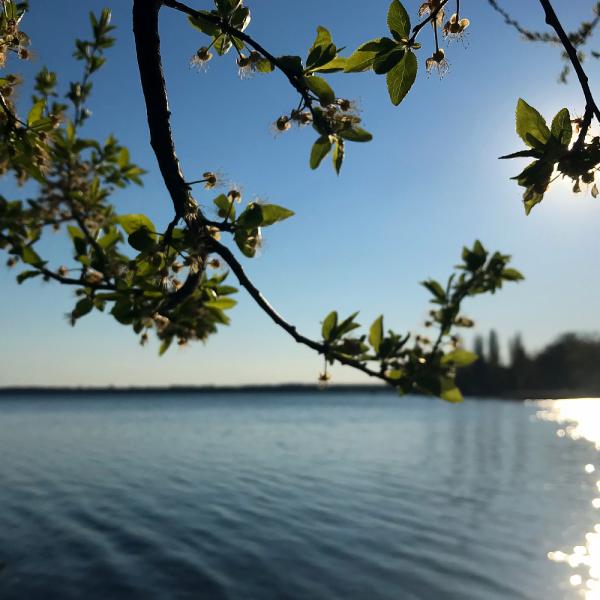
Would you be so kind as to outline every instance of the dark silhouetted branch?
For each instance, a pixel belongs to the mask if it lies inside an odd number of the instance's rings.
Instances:
[[[435,22],[440,12],[448,2],[450,0],[443,0],[437,8],[431,12],[427,18],[423,21],[419,23],[413,28],[411,38],[410,36],[409,44],[413,44],[421,31],[427,24]]]
[[[190,190],[183,177],[176,155],[169,122],[170,116],[164,79],[162,73],[158,27],[158,14],[162,3],[194,16],[197,12],[173,0],[134,0],[134,30],[137,54],[147,111],[152,143],[161,171],[175,207],[176,217],[171,223],[167,232],[172,231],[179,217],[183,217],[189,227],[197,223],[183,210]],[[382,373],[371,369],[364,364],[340,354],[327,345],[317,342],[298,333],[297,328],[282,318],[254,285],[246,274],[241,264],[227,247],[206,234],[208,223],[202,215],[200,222],[201,228],[199,234],[204,236],[209,249],[221,257],[237,277],[240,283],[263,311],[297,342],[341,363],[393,385],[399,384]],[[168,310],[192,294],[191,286],[200,282],[200,273],[192,273],[178,295],[173,295],[166,303],[163,309]],[[225,28],[224,30],[249,44],[277,66],[277,60],[242,32]],[[290,78],[291,83],[297,88],[295,78]],[[219,24],[225,27],[225,23],[219,20]]]
[[[326,345],[310,339],[299,333],[294,325],[289,323],[275,310],[247,276],[241,264],[227,247],[216,241],[212,241],[211,246],[214,252],[220,255],[236,276],[240,284],[271,319],[276,324],[289,334],[295,341],[308,347],[319,353],[333,358],[342,364],[352,367],[368,375],[382,380],[393,385],[399,383],[387,377],[381,372],[375,371],[358,361],[340,355]]]
[[[540,4],[544,10],[547,24],[554,29],[569,58],[572,65],[575,71],[586,100],[586,107],[584,117],[579,136],[574,147],[580,147],[584,144],[585,137],[590,126],[593,116],[595,116],[600,122],[600,111],[597,106],[589,86],[588,78],[577,55],[577,51],[571,42],[556,14],[549,0],[540,0]]]
[[[140,77],[145,101],[150,132],[151,145],[155,153],[163,179],[171,197],[177,216],[183,217],[190,198],[189,190],[185,183],[175,151],[170,124],[170,114],[160,52],[160,40],[158,30],[158,14],[162,4],[161,0],[134,0],[133,9],[133,26]]]

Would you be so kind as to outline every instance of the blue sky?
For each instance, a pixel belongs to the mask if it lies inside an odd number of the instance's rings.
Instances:
[[[429,276],[443,278],[457,261],[462,246],[478,238],[488,247],[508,252],[528,279],[489,298],[471,300],[464,308],[483,333],[495,327],[503,340],[521,331],[527,346],[535,351],[563,331],[599,331],[600,284],[596,273],[600,250],[600,201],[585,193],[573,195],[565,184],[555,185],[542,205],[525,218],[517,184],[509,179],[523,166],[516,161],[497,161],[498,156],[522,148],[514,130],[514,107],[521,96],[550,119],[563,106],[580,115],[584,104],[577,84],[558,85],[559,48],[523,43],[483,1],[466,0],[461,12],[472,20],[465,46],[455,43],[446,51],[451,70],[443,80],[420,71],[415,87],[399,107],[390,105],[383,78],[372,74],[331,76],[337,95],[359,100],[365,127],[375,135],[372,143],[351,146],[340,178],[328,163],[312,173],[307,164],[314,131],[295,131],[273,139],[268,124],[297,104],[296,95],[279,73],[239,80],[233,56],[213,61],[205,74],[189,70],[189,58],[205,41],[177,11],[162,9],[161,34],[177,150],[188,180],[209,169],[220,170],[242,187],[246,198],[259,197],[296,210],[296,217],[265,231],[265,246],[257,260],[242,259],[253,280],[283,315],[307,335],[318,337],[321,319],[333,308],[345,314],[359,309],[366,325],[383,312],[389,325],[400,331],[418,328],[427,314],[427,293],[417,283]],[[242,291],[230,325],[204,344],[173,350],[160,359],[154,343],[142,349],[133,333],[101,313],[84,318],[72,329],[63,316],[73,305],[72,290],[34,280],[18,287],[12,272],[0,267],[0,385],[215,384],[302,381],[315,381],[321,360],[279,331]],[[173,211],[150,149],[131,30],[131,1],[35,0],[23,28],[31,35],[38,59],[31,65],[17,65],[26,76],[45,64],[58,72],[63,85],[78,76],[80,66],[71,59],[73,38],[88,36],[87,11],[111,7],[118,41],[108,54],[108,65],[96,76],[88,133],[102,139],[112,132],[129,147],[134,160],[148,170],[144,187],[118,192],[114,198],[119,213],[146,212],[161,228],[167,225]],[[287,0],[262,0],[248,3],[254,15],[248,32],[275,54],[305,54],[318,24],[330,28],[338,45],[352,49],[361,42],[384,34],[388,1],[306,0],[300,4]],[[557,0],[554,6],[568,28],[589,15],[592,2]],[[525,25],[544,28],[542,12],[537,2],[504,2]],[[68,259],[58,236],[48,244],[48,253],[60,264]],[[336,382],[363,381],[350,368],[334,368]],[[1,192],[10,197],[24,197],[25,193],[3,180]],[[600,74],[597,61],[586,63],[593,90]],[[430,35],[422,35],[421,63],[431,50]],[[197,200],[208,208],[214,195],[198,190]],[[406,7],[414,16],[420,2],[407,0]],[[210,7],[208,0],[195,6]]]

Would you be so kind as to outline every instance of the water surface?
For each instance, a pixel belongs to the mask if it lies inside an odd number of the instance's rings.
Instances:
[[[590,428],[588,416],[600,412],[600,401],[538,405],[504,401],[468,401],[458,407],[422,398],[397,399],[393,394],[186,395],[47,398],[27,397],[0,400],[0,561],[0,596],[3,600],[72,599],[366,599],[597,599],[600,564],[598,476],[599,421]]]

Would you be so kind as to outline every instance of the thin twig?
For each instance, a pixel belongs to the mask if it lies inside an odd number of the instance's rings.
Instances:
[[[83,279],[77,279],[64,277],[44,267],[37,266],[34,268],[46,277],[53,279],[65,285],[73,285],[97,290],[118,291],[114,285],[108,284],[95,284],[87,282]],[[133,289],[130,291],[137,293],[141,292],[141,290]]]
[[[230,249],[214,239],[210,244],[213,251],[219,255],[228,265],[236,276],[240,284],[271,319],[276,324],[289,334],[295,341],[308,347],[323,355],[330,356],[342,364],[352,367],[368,375],[382,380],[393,385],[394,381],[383,374],[371,369],[359,361],[347,358],[337,353],[325,344],[317,342],[299,333],[296,327],[285,320],[271,305],[246,274],[242,266],[233,254]]]
[[[163,0],[164,6],[180,11],[192,17],[196,17],[200,16],[204,19],[209,21],[220,27],[223,32],[242,41],[259,53],[273,64],[273,66],[279,70],[286,76],[290,83],[298,92],[302,97],[307,108],[312,109],[312,105],[313,101],[308,88],[304,82],[303,78],[288,69],[273,55],[249,35],[233,27],[225,20],[215,15],[195,10],[176,0]]]
[[[409,46],[413,44],[420,32],[428,23],[433,22],[437,19],[438,15],[447,3],[450,0],[443,0],[437,8],[431,12],[427,18],[423,21],[419,23],[413,28],[411,36],[409,40]]]

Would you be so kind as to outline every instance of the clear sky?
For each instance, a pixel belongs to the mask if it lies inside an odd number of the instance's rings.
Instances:
[[[382,312],[397,331],[419,327],[426,315],[428,295],[417,283],[429,276],[443,278],[457,262],[462,245],[480,238],[487,247],[511,253],[527,281],[507,287],[496,296],[469,301],[465,307],[483,333],[495,327],[503,340],[521,331],[527,347],[535,351],[563,331],[596,331],[600,330],[598,262],[600,255],[600,202],[586,193],[573,195],[566,184],[555,185],[542,204],[525,217],[517,183],[508,180],[524,166],[517,161],[499,161],[496,157],[523,147],[514,130],[514,108],[521,96],[550,119],[564,105],[579,116],[583,110],[582,94],[573,77],[567,86],[556,83],[561,66],[559,48],[524,43],[483,0],[463,0],[461,12],[472,20],[465,46],[455,42],[447,51],[451,72],[441,81],[421,70],[413,90],[397,109],[388,102],[384,78],[371,74],[331,76],[337,95],[359,100],[365,127],[375,135],[373,143],[351,145],[341,177],[337,178],[328,162],[314,173],[307,168],[314,131],[295,131],[273,139],[268,125],[298,102],[293,91],[280,73],[239,80],[233,56],[211,62],[207,74],[189,70],[189,58],[204,41],[179,12],[162,9],[161,34],[177,150],[188,180],[207,170],[220,170],[243,188],[246,198],[259,197],[296,210],[296,217],[266,230],[264,248],[257,260],[242,259],[250,276],[281,313],[304,333],[318,338],[322,318],[333,308],[345,314],[359,309],[366,325]],[[142,349],[132,331],[98,312],[81,320],[71,329],[63,315],[73,307],[73,290],[35,280],[17,286],[13,273],[0,266],[0,385],[217,384],[314,381],[321,365],[321,359],[277,329],[241,290],[231,324],[204,344],[173,350],[159,359],[155,342]],[[120,213],[146,212],[161,227],[166,227],[173,211],[150,149],[131,30],[130,0],[33,0],[23,28],[32,36],[37,59],[32,66],[18,65],[26,76],[45,64],[58,72],[63,85],[78,76],[80,66],[71,59],[73,38],[88,36],[87,11],[111,7],[118,41],[108,54],[108,64],[96,77],[88,132],[102,139],[111,132],[130,148],[132,159],[148,170],[144,187],[116,193],[114,200]],[[274,54],[306,54],[318,24],[330,28],[338,45],[353,49],[358,43],[384,34],[388,0],[303,0],[259,0],[248,3],[254,15],[249,32]],[[555,8],[568,29],[590,15],[592,1],[555,0]],[[502,2],[527,26],[544,29],[543,13],[537,2]],[[352,369],[336,367],[333,374],[337,382],[363,381]],[[586,62],[593,90],[600,78],[598,61]],[[8,181],[1,181],[1,193],[11,197],[25,196]],[[49,244],[49,255],[59,260],[62,246],[58,239]],[[198,190],[197,200],[207,208],[215,194]],[[420,0],[406,0],[405,5],[414,17]],[[427,34],[420,57],[422,63],[432,45]],[[210,8],[207,0],[194,6]]]

